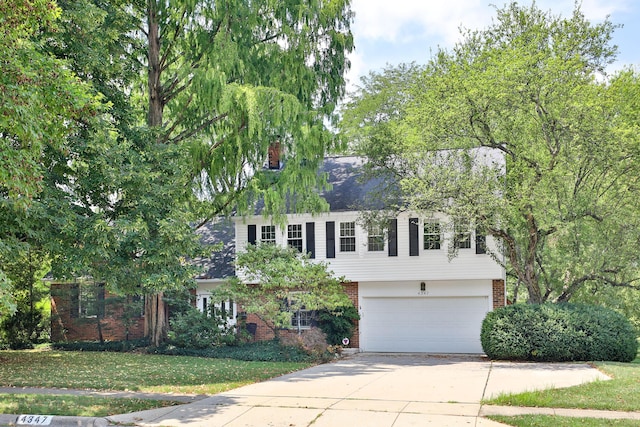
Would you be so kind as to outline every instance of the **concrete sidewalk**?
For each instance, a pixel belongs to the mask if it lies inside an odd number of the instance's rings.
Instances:
[[[519,408],[481,406],[480,401],[504,393],[577,385],[589,381],[609,379],[588,364],[555,364],[492,362],[480,357],[372,354],[359,354],[350,358],[333,363],[317,366],[268,381],[247,386],[213,396],[190,404],[110,417],[110,422],[146,426],[303,426],[326,427],[347,424],[351,427],[463,426],[489,427],[502,425],[482,417],[493,414],[510,414]],[[543,413],[573,416],[579,411],[550,409]],[[600,417],[615,415],[604,411],[580,412]],[[640,414],[620,413],[616,417],[630,416],[640,420]],[[539,408],[521,408],[522,413],[536,412]]]

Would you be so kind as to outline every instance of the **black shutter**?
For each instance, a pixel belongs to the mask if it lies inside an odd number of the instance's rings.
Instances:
[[[476,229],[475,241],[476,247],[476,254],[486,254],[486,235],[480,230]]]
[[[257,236],[256,225],[248,225],[248,243],[251,244],[255,245],[256,243]]]
[[[310,258],[315,259],[315,222],[306,222],[306,251],[310,254]]]
[[[326,224],[326,258],[335,258],[335,221],[327,221]]]
[[[389,224],[388,237],[388,256],[398,256],[397,235],[397,219],[392,219]]]
[[[417,218],[409,218],[409,243],[410,249],[409,247],[410,256],[419,256],[419,229],[418,225],[419,219]]]

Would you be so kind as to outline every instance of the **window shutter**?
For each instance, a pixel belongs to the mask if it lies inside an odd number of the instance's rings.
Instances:
[[[409,218],[409,251],[410,256],[419,256],[419,229],[418,225],[419,219],[417,218]]]
[[[251,244],[255,245],[256,243],[257,234],[256,229],[256,225],[248,225],[248,243]]]
[[[315,259],[315,222],[306,222],[306,251],[310,254],[310,258]]]
[[[476,229],[475,241],[476,247],[476,254],[486,254],[486,235],[481,232],[480,230]]]
[[[326,224],[326,258],[335,258],[335,221],[327,221]]]
[[[389,224],[388,237],[388,256],[398,256],[397,241],[397,219],[392,219]]]

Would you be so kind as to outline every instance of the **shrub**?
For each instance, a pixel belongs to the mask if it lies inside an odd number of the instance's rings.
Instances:
[[[106,341],[102,342],[96,341],[60,342],[51,343],[51,347],[56,350],[71,351],[119,352],[127,352],[147,347],[149,343],[147,339],[138,339],[140,340],[116,341]]]
[[[638,346],[636,332],[628,320],[620,314],[606,307],[577,304],[521,304],[499,308],[487,314],[483,322],[481,332],[481,341],[484,352],[492,359],[543,361],[591,361],[600,360],[630,362],[636,357]]]
[[[224,346],[205,349],[179,348],[172,346],[155,347],[147,349],[149,353],[158,354],[201,357],[218,358],[225,358],[246,361],[296,362],[316,362],[315,358],[304,351],[301,347],[295,346],[286,346],[275,340],[261,341],[250,343],[245,343],[233,346]]]
[[[326,340],[329,345],[341,345],[343,338],[351,338],[355,329],[354,321],[361,319],[356,308],[352,306],[345,306],[332,311],[326,310],[322,310],[318,312],[318,325],[322,331],[326,334]]]
[[[183,348],[204,349],[224,345],[233,344],[236,338],[232,327],[228,326],[227,319],[214,310],[209,313],[204,313],[193,307],[181,313],[178,313],[171,318],[170,323],[171,329],[168,334],[168,342],[177,347]]]

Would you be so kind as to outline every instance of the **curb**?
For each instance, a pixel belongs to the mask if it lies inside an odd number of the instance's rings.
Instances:
[[[106,418],[67,416],[57,416],[31,415],[34,417],[41,417],[43,418],[38,420],[32,419],[32,423],[26,422],[18,424],[18,419],[22,415],[0,414],[0,426],[11,426],[34,425],[46,425],[54,427],[104,427],[112,425]]]

